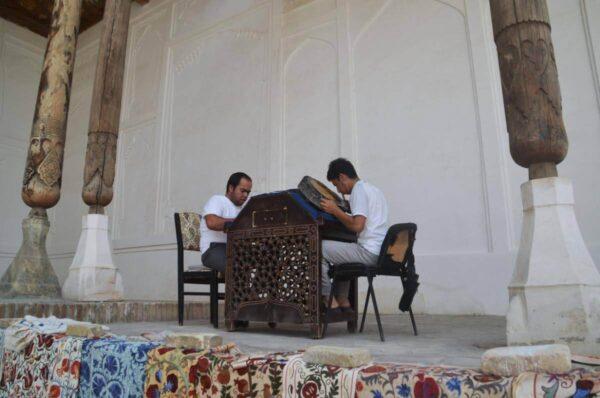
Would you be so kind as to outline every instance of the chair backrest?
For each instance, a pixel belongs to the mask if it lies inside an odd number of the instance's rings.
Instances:
[[[417,225],[413,223],[393,224],[390,228],[389,228],[383,241],[377,265],[377,273],[385,275],[403,275],[409,270],[414,273],[414,259],[413,248],[417,229]]]
[[[174,214],[175,222],[175,227],[177,239],[178,249],[183,250],[200,251],[200,222],[202,217],[200,214],[192,212],[181,212]]]

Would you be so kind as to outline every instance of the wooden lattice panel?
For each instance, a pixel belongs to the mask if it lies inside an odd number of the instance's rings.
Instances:
[[[268,311],[275,305],[284,306],[300,315],[303,323],[318,323],[319,298],[319,246],[317,225],[265,228],[236,232],[229,235],[228,251],[229,263],[227,281],[227,313],[235,318],[239,310],[247,306],[260,306],[268,319]]]

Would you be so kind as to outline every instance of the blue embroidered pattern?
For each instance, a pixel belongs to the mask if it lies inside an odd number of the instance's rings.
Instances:
[[[118,339],[100,339],[98,340],[85,340],[82,349],[79,397],[108,397],[113,398],[122,397],[127,398],[140,397],[144,395],[143,391],[146,375],[145,369],[147,361],[147,353],[158,345],[154,343],[130,342]]]

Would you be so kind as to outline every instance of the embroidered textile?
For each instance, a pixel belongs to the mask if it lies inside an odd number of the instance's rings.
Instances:
[[[0,329],[0,378],[1,378],[3,366],[3,359],[4,347],[4,343],[5,329]]]
[[[289,397],[316,398],[319,397],[338,398],[347,397],[351,398],[355,397],[355,391],[357,378],[360,371],[363,367],[349,369],[333,366],[309,363],[304,362],[303,358],[299,356],[291,359],[285,367],[283,373],[284,396]]]
[[[559,375],[554,375],[538,374],[530,372],[523,373],[514,378],[512,390],[514,397],[529,396],[533,397],[554,398],[577,398],[600,397],[600,372],[591,372],[584,369],[575,369],[567,374]]]
[[[83,338],[65,336],[56,343],[56,351],[50,367],[50,373],[47,391],[49,398],[76,398],[78,393],[82,347],[84,340]]]
[[[436,398],[444,396],[449,398],[458,397],[472,397],[476,396],[480,398],[501,397],[510,396],[512,378],[484,375],[477,371],[469,369],[396,364],[376,364],[360,370],[356,384],[356,398],[393,397]]]
[[[147,353],[158,344],[143,342],[132,342],[119,339],[84,340],[82,347],[80,377],[79,397],[85,398],[90,397],[143,397],[143,390],[146,374]]]
[[[34,338],[28,343],[22,351],[5,350],[2,377],[0,381],[0,396],[4,394],[9,397],[46,397],[49,372],[49,366],[56,353],[56,348],[62,335],[52,335],[34,334]]]
[[[254,397],[279,397],[283,396],[283,374],[284,368],[291,359],[302,355],[301,353],[295,352],[287,353],[276,353],[264,355],[259,355],[251,356],[245,361],[245,365],[248,369],[252,395]],[[236,362],[232,365],[236,368]]]
[[[144,389],[146,398],[160,397],[231,397],[246,396],[250,390],[247,368],[235,369],[230,365],[241,356],[235,345],[226,345],[215,349],[200,351],[169,347],[158,347],[149,353],[146,382]]]
[[[182,238],[183,249],[187,250],[200,251],[200,225],[201,217],[199,214],[191,212],[183,212],[179,213],[180,217],[181,232]]]

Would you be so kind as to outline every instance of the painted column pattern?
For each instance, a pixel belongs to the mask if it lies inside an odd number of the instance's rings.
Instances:
[[[551,34],[551,28],[546,0],[490,0],[494,35],[498,53],[511,155],[518,165],[528,168],[530,179],[557,176],[556,165],[565,158],[568,148],[568,142],[562,116],[561,96]]]

